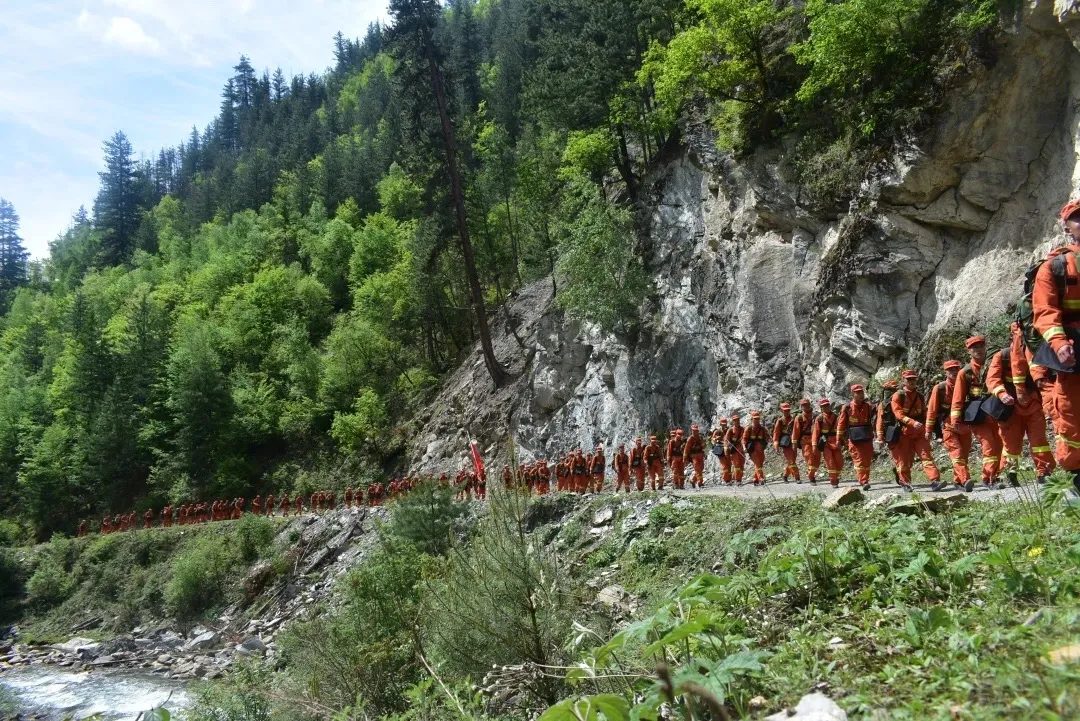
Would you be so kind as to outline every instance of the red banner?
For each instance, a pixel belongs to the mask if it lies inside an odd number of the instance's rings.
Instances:
[[[483,461],[475,441],[470,441],[470,451],[474,468],[478,478],[486,479],[486,473]]]

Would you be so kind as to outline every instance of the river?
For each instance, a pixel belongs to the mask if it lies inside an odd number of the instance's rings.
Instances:
[[[167,702],[166,707],[171,711],[187,707],[191,699],[184,682],[165,679],[147,674],[95,672],[74,673],[58,669],[39,667],[29,667],[6,671],[0,675],[0,684],[15,700],[16,711],[43,714],[48,717],[81,719],[96,714],[105,721],[122,720],[133,721],[139,714]]]

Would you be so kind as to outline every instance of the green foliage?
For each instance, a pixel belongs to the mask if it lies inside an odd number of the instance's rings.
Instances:
[[[223,682],[215,684],[206,683],[196,686],[194,704],[185,711],[184,717],[190,721],[269,721],[272,717],[272,704],[264,693],[273,681],[269,668],[256,664],[241,664],[230,673]]]
[[[559,240],[557,270],[566,280],[558,292],[558,302],[577,316],[596,323],[606,330],[627,328],[636,318],[638,309],[648,288],[648,280],[637,253],[631,217],[628,211],[608,203],[597,186],[581,178],[572,182],[563,205],[565,217],[572,219],[559,225],[556,233]]]
[[[266,555],[271,548],[276,531],[276,524],[269,517],[246,514],[234,525],[233,531],[235,535],[236,545],[235,552],[243,562],[249,564]]]
[[[414,658],[414,628],[419,619],[419,599],[417,587],[421,571],[419,556],[407,549],[386,546],[379,550],[359,568],[348,575],[340,586],[345,602],[339,610],[290,626],[280,640],[283,658],[288,663],[290,684],[310,698],[332,708],[361,707],[376,715],[403,711],[407,705],[405,691],[420,678]]]
[[[455,499],[455,490],[451,487],[432,482],[424,482],[394,504],[391,518],[387,531],[395,541],[406,544],[428,555],[442,555],[448,551],[454,539],[454,535],[462,530],[463,521],[468,509],[467,504]]]
[[[228,541],[225,537],[216,535],[202,535],[176,558],[173,564],[172,575],[164,589],[164,602],[170,614],[182,618],[193,618],[210,609],[224,599],[225,587],[230,578],[233,565],[230,558]]]
[[[46,610],[62,602],[71,595],[74,587],[72,580],[66,569],[51,556],[47,556],[39,564],[27,583],[28,601],[40,610]]]

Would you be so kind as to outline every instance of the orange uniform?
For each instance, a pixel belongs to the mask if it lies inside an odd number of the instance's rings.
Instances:
[[[838,419],[837,415],[831,411],[830,404],[826,399],[818,403],[822,410],[816,417],[813,425],[812,444],[821,454],[827,471],[830,484],[835,487],[839,485],[839,478],[844,466],[844,459],[837,431]]]
[[[722,482],[729,484],[733,482],[732,473],[732,457],[728,452],[725,443],[725,439],[728,429],[728,422],[726,418],[721,418],[719,427],[712,432],[710,439],[713,449],[713,454],[716,456],[721,468],[721,478]]]
[[[588,489],[588,462],[580,449],[575,452],[575,454],[571,460],[571,468],[572,490],[580,494],[586,493]]]
[[[650,443],[645,450],[645,457],[650,477],[650,484],[651,490],[664,489],[665,483],[665,476],[663,468],[663,452],[655,436],[650,436]]]
[[[746,458],[743,441],[745,427],[741,427],[739,416],[732,416],[730,427],[725,434],[724,441],[725,451],[729,456],[735,484],[741,485],[743,480]]]
[[[631,470],[634,474],[636,485],[638,491],[643,491],[645,486],[646,461],[645,460],[645,449],[642,438],[635,439],[635,445],[631,450],[629,456],[629,461]]]
[[[774,448],[782,454],[785,460],[785,469],[782,477],[785,482],[792,479],[798,482],[800,478],[797,462],[797,452],[793,437],[795,419],[790,412],[790,406],[785,403],[782,407],[782,415],[774,424],[772,437]]]
[[[261,495],[257,495],[252,502],[251,512],[255,515],[262,515],[262,500]]]
[[[742,437],[744,451],[749,457],[754,467],[753,485],[761,485],[765,483],[764,467],[765,457],[765,448],[769,441],[768,431],[760,423],[760,414],[756,411],[751,414],[751,424],[744,429]]]
[[[538,495],[547,495],[550,489],[550,480],[551,472],[547,464],[547,461],[541,460],[536,472],[537,476],[536,491]]]
[[[892,413],[901,428],[900,438],[889,447],[901,485],[910,486],[912,479],[912,468],[916,454],[920,459],[926,476],[932,483],[940,480],[940,472],[934,461],[929,441],[925,433],[926,404],[921,394],[910,388],[904,388],[893,393],[890,400]]]
[[[860,401],[853,400],[842,407],[837,426],[838,439],[847,439],[847,448],[852,459],[858,483],[863,487],[869,484],[874,451],[873,442],[873,406],[864,399]],[[853,393],[862,393],[862,386],[857,385],[852,387]]]
[[[970,479],[968,460],[971,444],[971,435],[959,432],[953,424],[950,417],[951,400],[955,389],[955,381],[947,379],[935,385],[930,394],[927,406],[927,413],[925,423],[924,437],[929,440],[936,426],[940,423],[942,442],[949,454],[953,465],[955,485],[964,486]],[[960,364],[956,361],[949,361],[944,365],[948,373],[953,366],[958,370]]]
[[[800,448],[804,460],[807,466],[808,481],[812,484],[816,484],[816,473],[821,459],[813,440],[813,433],[814,419],[811,403],[805,399],[800,402],[801,413],[795,417],[792,428],[792,446]],[[800,480],[796,475],[796,481]]]
[[[972,359],[959,373],[953,391],[950,414],[951,421],[955,431],[962,437],[967,434],[967,446],[970,450],[970,438],[972,434],[979,439],[982,453],[982,482],[990,487],[1001,470],[1003,445],[998,431],[997,422],[983,413],[981,422],[970,424],[964,422],[963,418],[965,410],[973,402],[981,400],[985,397],[985,365]],[[974,346],[975,337],[968,341]]]
[[[1074,344],[1067,333],[1080,331],[1080,270],[1077,265],[1077,256],[1080,246],[1074,243],[1054,251],[1036,273],[1032,297],[1034,326],[1055,354],[1067,353],[1067,347]],[[1056,438],[1055,456],[1058,464],[1075,475],[1080,469],[1080,372],[1058,372],[1052,390],[1051,414]],[[1070,203],[1062,212],[1063,220],[1071,220],[1067,211],[1075,211],[1075,203]],[[1060,287],[1055,272],[1063,276],[1064,282]]]
[[[627,492],[631,491],[630,484],[630,463],[629,456],[625,451],[624,446],[620,445],[617,453],[613,461],[612,467],[616,474],[616,492],[624,487]]]
[[[987,372],[986,384],[988,389],[1007,405],[1013,405],[1013,411],[1007,419],[998,423],[1001,440],[1004,447],[1004,466],[1012,483],[1016,485],[1016,474],[1023,448],[1023,442],[1026,434],[1037,475],[1041,478],[1048,476],[1056,466],[1047,437],[1046,423],[1038,386],[1030,374],[1023,337],[1018,327],[1014,323],[1010,347],[992,356]],[[1021,359],[1020,363],[1013,362],[1016,357]]]
[[[682,449],[683,463],[690,462],[693,469],[693,475],[691,481],[691,486],[701,488],[704,484],[703,472],[704,468],[705,453],[704,440],[700,434],[700,426],[692,425],[691,434],[687,439]]]
[[[673,431],[666,446],[665,453],[665,458],[672,471],[672,483],[674,488],[681,489],[684,487],[684,464],[682,454],[682,447],[681,430],[677,431]]]
[[[592,487],[594,492],[598,493],[602,491],[605,479],[606,459],[602,447],[598,447],[593,455],[591,453],[591,465],[590,472],[592,479]]]

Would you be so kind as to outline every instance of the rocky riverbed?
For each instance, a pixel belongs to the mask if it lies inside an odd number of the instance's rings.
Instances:
[[[186,708],[190,701],[186,683],[178,680],[167,680],[157,676],[130,672],[90,671],[75,671],[68,669],[23,666],[0,673],[0,686],[14,706],[12,718],[25,719],[84,718],[95,715],[104,721],[116,719],[132,719],[141,713],[161,706],[173,711]]]

